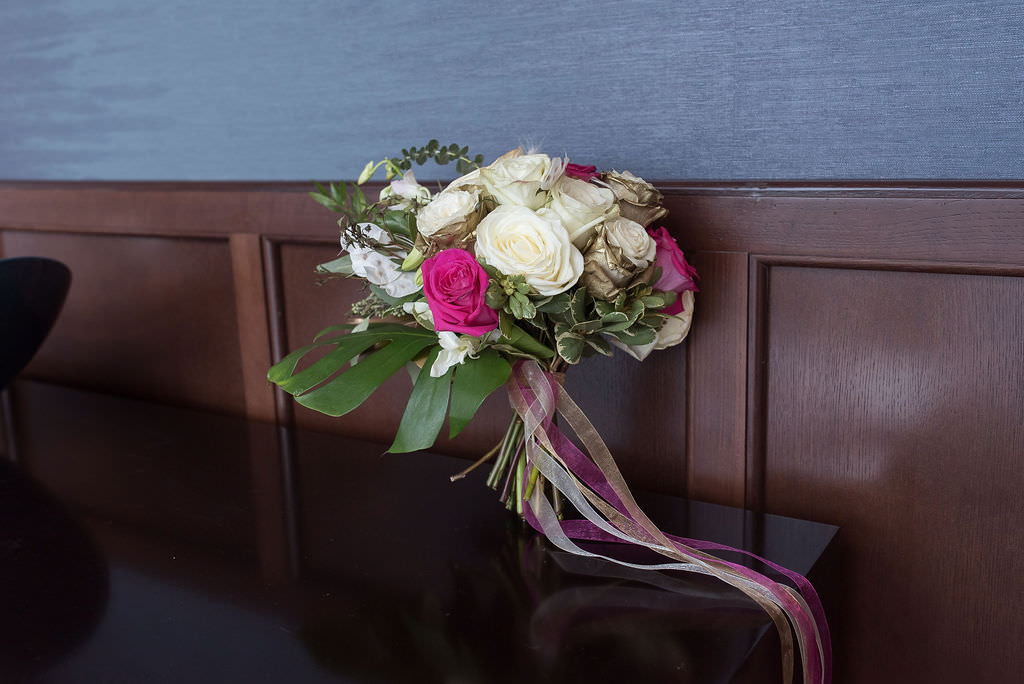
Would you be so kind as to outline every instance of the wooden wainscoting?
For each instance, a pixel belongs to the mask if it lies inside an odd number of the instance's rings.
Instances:
[[[687,343],[639,364],[627,358],[585,364],[571,373],[568,388],[603,433],[630,481],[641,487],[842,525],[844,591],[833,616],[838,682],[1016,681],[1024,659],[1011,645],[1024,641],[1020,581],[1024,568],[1024,514],[1016,502],[1024,488],[1024,189],[1020,183],[899,184],[693,183],[662,183],[671,213],[668,225],[702,275],[693,331]],[[387,441],[400,418],[409,380],[399,374],[362,409],[342,419],[327,420],[268,388],[264,373],[271,361],[343,317],[360,292],[353,282],[318,283],[312,267],[337,253],[334,217],[306,197],[306,184],[0,183],[0,256],[47,255],[68,263],[75,277],[64,313],[27,374],[45,380]],[[507,419],[507,404],[494,396],[470,430],[438,449],[470,457],[489,447]]]

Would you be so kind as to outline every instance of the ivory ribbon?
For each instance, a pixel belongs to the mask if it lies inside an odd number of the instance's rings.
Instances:
[[[602,558],[630,568],[683,570],[713,576],[743,592],[766,611],[780,634],[783,682],[791,684],[794,672],[794,628],[801,657],[803,681],[808,684],[830,684],[832,671],[830,634],[820,599],[807,578],[746,551],[719,544],[666,535],[639,509],[599,433],[553,375],[542,370],[535,362],[517,361],[507,386],[512,406],[523,422],[527,461],[522,490],[527,493],[527,479],[534,467],[577,508],[585,520],[560,521],[539,485],[522,507],[526,520],[559,548],[578,555]],[[572,540],[622,542],[646,547],[675,562],[636,564],[584,550]],[[710,550],[737,552],[757,559],[796,584],[797,590],[738,563],[728,562],[706,552]],[[582,451],[552,422],[557,410],[586,448]]]

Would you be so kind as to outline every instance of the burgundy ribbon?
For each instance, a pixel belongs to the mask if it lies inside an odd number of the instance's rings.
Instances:
[[[612,517],[602,523],[612,525],[621,534],[668,557],[693,564],[691,569],[713,575],[739,589],[769,610],[766,597],[783,611],[796,629],[802,657],[804,680],[810,684],[827,684],[831,683],[832,665],[830,633],[820,599],[810,582],[803,576],[750,552],[721,544],[663,534],[636,506],[613,462],[606,456],[605,468],[577,447],[553,422],[557,407],[563,415],[569,410],[568,422],[591,452],[608,450],[599,436],[551,373],[543,372],[536,363],[521,361],[515,364],[508,386],[510,401],[526,427],[528,467],[549,455],[573,477],[581,493]],[[598,526],[592,519],[559,521],[560,530],[568,539],[603,542],[630,543]],[[799,599],[791,589],[744,565],[723,560],[706,552],[712,550],[739,553],[758,560],[793,582],[799,592]],[[539,532],[544,533],[543,525],[526,495],[531,466],[524,470],[522,486],[524,518]],[[773,616],[783,642],[783,673],[786,678],[792,671],[792,642],[785,624]],[[594,501],[594,494],[602,501]]]

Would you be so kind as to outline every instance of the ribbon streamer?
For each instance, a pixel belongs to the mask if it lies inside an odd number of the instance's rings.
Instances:
[[[791,684],[794,672],[794,630],[801,658],[803,681],[808,684],[830,684],[832,672],[831,642],[827,622],[817,593],[805,577],[746,551],[720,544],[666,535],[637,506],[609,451],[592,424],[565,391],[554,374],[543,371],[536,362],[517,361],[507,385],[511,404],[524,425],[526,467],[522,473],[523,515],[528,522],[562,550],[582,556],[602,558],[630,568],[680,570],[710,575],[742,591],[764,609],[778,629],[782,651],[783,682]],[[666,563],[635,564],[584,550],[572,540],[627,543],[645,547],[674,561]],[[527,499],[527,481],[534,468],[572,503],[585,519],[560,521],[540,486],[535,486]],[[729,562],[710,554],[711,550],[737,552],[758,560],[795,583],[795,590],[741,564]],[[553,422],[557,411],[584,445],[584,453]]]

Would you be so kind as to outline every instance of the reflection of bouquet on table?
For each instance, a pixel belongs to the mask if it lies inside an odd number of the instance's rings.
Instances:
[[[488,484],[500,492],[500,499],[563,550],[589,555],[571,540],[624,541],[654,549],[675,562],[657,565],[711,574],[744,591],[773,617],[782,638],[784,673],[791,678],[794,646],[789,622],[794,624],[807,682],[828,678],[828,630],[814,595],[809,608],[798,593],[742,566],[730,564],[663,534],[636,505],[598,433],[560,385],[563,369],[593,355],[610,356],[616,348],[642,361],[651,351],[679,344],[688,334],[693,314],[696,273],[665,228],[652,226],[667,214],[660,191],[629,172],[606,171],[516,149],[485,166],[457,145],[441,146],[433,139],[424,148],[404,150],[400,156],[366,164],[358,184],[366,183],[382,166],[391,182],[372,203],[358,187],[343,183],[318,186],[312,198],[338,213],[344,255],[319,267],[321,274],[365,279],[370,294],[352,307],[361,324],[333,326],[271,368],[268,377],[309,408],[337,417],[355,409],[390,376],[408,364],[413,370],[414,384],[390,452],[408,452],[432,446],[447,416],[453,438],[466,426],[488,394],[505,385],[515,412],[501,442],[463,473],[493,459]],[[435,195],[416,181],[410,166],[432,158],[442,165],[455,160],[461,176]],[[560,497],[565,496],[583,516],[583,520],[562,521]],[[554,423],[556,412],[581,440],[582,451]],[[302,357],[322,347],[330,351],[297,372]]]

